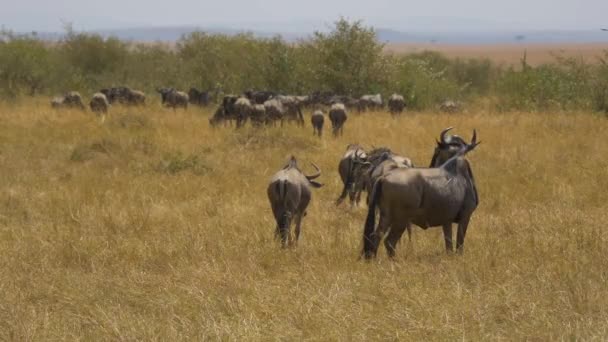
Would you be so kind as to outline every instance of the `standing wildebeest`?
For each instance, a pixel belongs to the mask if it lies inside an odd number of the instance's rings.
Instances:
[[[281,127],[283,124],[283,119],[285,110],[282,104],[279,100],[275,99],[271,99],[263,103],[266,111],[266,124],[269,125],[275,126],[277,121],[281,121]]]
[[[347,119],[347,114],[345,106],[341,103],[338,103],[331,106],[329,113],[329,117],[332,124],[332,131],[335,137],[339,135],[337,134],[343,135],[343,126]]]
[[[276,96],[276,93],[269,91],[257,91],[249,90],[244,92],[245,97],[246,97],[251,101],[256,104],[263,104],[270,99],[275,96]]]
[[[92,112],[93,112],[99,115],[103,115],[107,114],[109,106],[110,106],[108,101],[106,97],[103,93],[95,93],[90,101],[89,105]]]
[[[189,90],[188,94],[189,98],[189,102],[194,105],[197,105],[203,107],[209,105],[210,101],[210,92],[208,91],[201,91],[193,87]]]
[[[314,111],[311,117],[311,123],[313,127],[313,135],[317,134],[320,138],[322,136],[322,132],[324,123],[324,118],[323,111],[321,110],[318,110]]]
[[[157,91],[161,96],[161,104],[167,107],[173,108],[173,110],[179,107],[184,108],[182,109],[187,110],[189,102],[189,96],[185,92],[179,91],[173,88],[158,88]]]
[[[292,155],[287,165],[273,176],[267,189],[267,193],[277,225],[275,235],[280,238],[283,246],[285,247],[293,243],[290,232],[291,220],[295,219],[296,226],[295,233],[295,241],[296,245],[299,238],[301,227],[301,220],[306,214],[306,210],[311,198],[311,187],[318,188],[322,186],[322,184],[315,182],[314,179],[320,176],[321,172],[315,164],[312,164],[316,171],[315,175],[305,176],[298,166],[295,158]]]
[[[388,101],[388,105],[390,113],[393,115],[401,114],[405,108],[406,104],[403,95],[394,94],[392,95],[391,95]]]
[[[383,102],[382,97],[379,93],[375,95],[363,95],[359,100],[359,112],[370,110],[377,110],[382,108],[383,106]]]
[[[58,109],[63,107],[68,108],[77,108],[83,110],[87,109],[83,103],[82,98],[79,92],[75,91],[70,91],[62,96],[53,98],[51,102],[51,107]]]
[[[266,123],[266,108],[261,104],[254,104],[251,109],[250,118],[251,122],[254,127],[259,127]]]
[[[358,167],[356,161],[367,158],[367,154],[361,146],[357,144],[348,144],[346,151],[339,163],[338,168],[338,172],[343,184],[343,189],[340,196],[336,201],[336,205],[342,204],[348,193],[351,206],[358,204],[360,197],[360,184],[356,168]]]
[[[236,101],[234,105],[234,109],[236,114],[236,128],[239,128],[244,125],[251,114],[253,108],[251,103],[249,99],[245,97],[239,97]]]
[[[467,228],[471,216],[478,204],[478,198],[472,171],[469,162],[463,157],[478,145],[475,130],[470,144],[462,144],[457,138],[452,141],[444,139],[446,130],[443,131],[442,138],[438,143],[431,164],[436,168],[401,168],[393,169],[376,181],[371,194],[369,208],[364,230],[362,255],[368,259],[376,255],[380,240],[388,232],[385,242],[385,246],[390,257],[394,256],[396,246],[402,234],[412,223],[424,229],[431,227],[442,226],[444,235],[446,250],[452,253],[452,223],[458,223],[457,242],[457,251],[462,252]],[[375,216],[376,208],[380,209],[380,218],[377,228],[375,224]],[[445,158],[451,155],[450,158],[439,164]]]
[[[274,99],[278,100],[281,104],[283,108],[283,118],[289,121],[296,121],[297,125],[304,126],[304,120],[303,115],[301,109],[301,105],[295,96],[277,95]]]

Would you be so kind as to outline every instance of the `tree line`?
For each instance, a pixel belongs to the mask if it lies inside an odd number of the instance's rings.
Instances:
[[[489,59],[451,59],[433,51],[403,55],[386,53],[373,28],[365,26],[362,22],[339,19],[329,32],[315,32],[309,38],[290,43],[280,37],[258,38],[250,33],[229,35],[194,32],[184,36],[174,44],[129,42],[89,33],[79,33],[68,27],[63,38],[54,42],[43,41],[35,35],[21,35],[6,31],[0,33],[0,99],[11,100],[29,96],[61,94],[69,90],[77,90],[85,94],[91,94],[104,87],[125,85],[151,93],[156,87],[169,86],[186,90],[191,87],[237,94],[249,89],[270,90],[285,94],[308,94],[318,91],[354,96],[379,93],[386,97],[393,93],[403,94],[410,108],[416,110],[433,108],[446,99],[458,100],[466,103],[488,98],[497,110],[591,110],[608,112],[608,52],[596,63],[586,63],[577,59],[557,58],[551,63],[533,67],[522,56],[521,65],[505,67],[493,64]]]

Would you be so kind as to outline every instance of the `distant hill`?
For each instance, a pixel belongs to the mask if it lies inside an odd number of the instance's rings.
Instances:
[[[522,43],[608,43],[608,33],[600,30],[578,31],[557,30],[535,31],[514,31],[508,32],[496,30],[492,31],[440,31],[436,32],[414,31],[404,31],[388,29],[377,29],[378,36],[380,41],[390,43],[429,43],[452,44],[497,44],[521,42]],[[285,40],[292,41],[308,37],[312,33],[300,32],[280,32],[212,27],[181,26],[183,27],[148,27],[124,29],[90,31],[106,37],[113,36],[125,40],[146,42],[161,41],[172,42],[179,39],[184,35],[196,31],[232,35],[249,31],[258,37],[271,37],[281,35]],[[58,33],[37,33],[43,39],[54,40],[59,39],[62,35]]]

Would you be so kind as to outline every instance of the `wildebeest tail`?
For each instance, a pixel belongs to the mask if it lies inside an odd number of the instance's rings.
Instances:
[[[363,241],[363,256],[368,259],[374,256],[375,252],[375,248],[373,240],[373,236],[375,225],[375,215],[379,197],[381,196],[382,190],[382,179],[380,179],[374,184],[370,199],[368,213],[365,224],[364,228]]]
[[[277,222],[282,243],[284,246],[287,242],[289,231],[289,226],[290,222],[291,214],[288,209],[287,204],[287,192],[288,184],[286,180],[280,180],[277,184],[277,192],[279,195],[279,200],[281,201],[282,205],[283,212],[279,214],[279,217],[277,218]]]

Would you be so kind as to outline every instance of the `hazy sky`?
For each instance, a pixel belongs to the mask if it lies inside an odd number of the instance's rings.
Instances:
[[[341,16],[351,19],[363,19],[366,24],[384,28],[432,30],[458,29],[462,30],[479,29],[595,29],[608,26],[608,0],[415,0],[301,0],[295,1],[279,0],[176,0],[152,1],[148,0],[0,0],[0,26],[17,31],[61,31],[62,22],[72,22],[76,29],[95,29],[124,28],[144,26],[174,26],[178,25],[219,26],[242,29],[279,29],[287,31],[297,31],[319,29]]]

